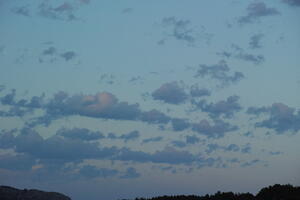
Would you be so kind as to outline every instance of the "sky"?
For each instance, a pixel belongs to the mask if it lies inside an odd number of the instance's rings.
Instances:
[[[300,36],[300,0],[247,0],[243,1],[193,0],[186,1],[174,0],[155,1],[115,0],[0,0],[0,184],[23,188],[33,188],[64,193],[74,200],[118,199],[164,195],[189,194],[201,195],[218,191],[249,192],[256,193],[260,188],[277,183],[300,185]]]

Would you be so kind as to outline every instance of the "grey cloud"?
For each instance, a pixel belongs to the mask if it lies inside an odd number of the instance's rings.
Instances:
[[[223,85],[227,85],[231,83],[235,83],[239,81],[244,78],[244,77],[243,73],[239,72],[234,72],[234,74],[233,75],[229,75],[230,68],[224,60],[220,60],[219,63],[212,65],[207,65],[201,64],[195,75],[196,79],[198,77],[207,77],[220,81]]]
[[[249,161],[242,164],[241,163],[241,167],[248,167],[253,165],[261,161],[259,159],[255,159],[250,161]]]
[[[10,107],[8,111],[0,111],[0,116],[3,117],[23,117],[28,114],[30,114],[34,111],[32,109],[28,108],[22,108],[17,106],[14,106]]]
[[[68,61],[72,59],[76,56],[76,53],[72,51],[68,51],[66,52],[61,54],[60,56],[66,60],[64,61]]]
[[[141,121],[146,122],[150,124],[164,124],[168,123],[171,119],[170,117],[159,111],[155,109],[152,110],[143,112],[142,112],[139,117]]]
[[[173,140],[175,141],[172,141],[173,146],[177,147],[182,148],[187,146],[187,143],[183,141],[177,140]]]
[[[200,139],[196,136],[195,135],[189,136],[190,135],[186,136],[186,143],[189,144],[195,144],[200,142]]]
[[[132,131],[126,134],[121,135],[119,138],[124,140],[126,142],[130,140],[134,140],[140,137],[139,131],[133,130],[135,131]]]
[[[204,151],[209,154],[215,151],[219,150],[223,150],[225,152],[236,152],[240,151],[240,147],[239,146],[235,144],[231,144],[227,146],[224,146],[216,144],[208,144],[207,147],[208,148]]]
[[[43,50],[42,55],[51,55],[51,56],[56,54],[57,51],[56,48],[51,46],[51,47],[46,48],[48,49]]]
[[[221,120],[214,120],[214,125],[212,125],[206,120],[202,120],[198,123],[196,123],[192,124],[192,130],[193,130],[208,137],[209,138],[219,138],[224,137],[225,133],[230,132],[237,130],[238,130],[238,127],[230,124]]]
[[[126,102],[119,102],[115,96],[110,93],[106,92],[98,93],[95,95],[87,95],[79,94],[71,96],[64,92],[60,92],[55,94],[53,99],[46,105],[46,110],[47,114],[58,115],[62,116],[69,115],[79,115],[83,116],[100,118],[124,120],[134,120],[138,118],[141,112],[138,104],[131,104],[131,105]]]
[[[133,8],[126,8],[122,10],[123,15],[124,14],[128,14],[133,12]]]
[[[211,92],[207,89],[203,88],[199,88],[199,86],[197,85],[193,85],[192,87],[191,85],[190,92],[191,97],[197,97],[210,96],[211,94]]]
[[[255,34],[250,37],[250,40],[249,45],[251,49],[255,49],[260,48],[262,47],[261,43],[261,39],[265,36],[263,34],[259,33],[260,34]]]
[[[152,95],[153,99],[158,100],[160,100],[166,103],[175,104],[179,104],[183,103],[187,100],[188,96],[185,92],[183,87],[181,87],[178,83],[178,82],[173,81],[175,82],[166,83],[152,93]]]
[[[256,115],[260,115],[260,114],[269,112],[270,109],[267,107],[250,107],[248,108],[246,113],[249,114]]]
[[[163,18],[162,23],[163,26],[168,28],[169,27],[171,28],[171,32],[169,36],[170,36],[176,39],[177,40],[186,42],[189,45],[193,45],[196,40],[196,38],[194,30],[190,27],[190,23],[192,23],[188,20],[177,19],[174,17],[165,17],[167,18]]]
[[[52,6],[50,2],[45,1],[41,3],[38,8],[39,10],[38,12],[40,16],[51,19],[60,20],[64,20],[68,21],[75,20],[76,18],[73,13],[73,12],[75,9],[75,7],[69,3],[67,2],[65,2],[60,5],[56,6]]]
[[[295,109],[290,107],[282,103],[275,103],[271,105],[273,106],[268,107],[254,108],[250,108],[248,109],[248,113],[255,114],[265,113],[269,115],[269,118],[255,124],[256,127],[263,127],[271,129],[274,129],[278,134],[282,134],[287,131],[298,132],[300,129],[300,111],[299,109],[297,113]]]
[[[263,17],[270,16],[279,15],[280,13],[277,9],[268,7],[266,5],[264,2],[253,2],[247,6],[247,15],[243,16],[238,19],[238,21],[240,24],[244,24],[256,22],[258,20]]]
[[[101,159],[112,156],[118,151],[114,148],[99,148],[97,143],[88,143],[78,140],[69,139],[60,137],[56,135],[46,139],[44,139],[35,131],[31,129],[22,129],[20,134],[12,138],[11,135],[9,138],[7,135],[3,136],[2,134],[1,139],[4,137],[9,139],[10,145],[5,148],[14,148],[17,153],[24,153],[32,156],[38,159],[53,159],[60,160],[63,162],[86,159],[91,158],[96,158]],[[77,150],[80,149],[80,151]]]
[[[1,116],[22,116],[27,113],[21,113],[32,111],[29,109],[40,109],[46,112],[41,116],[32,118],[31,120],[26,122],[26,126],[32,127],[39,125],[43,125],[47,126],[51,124],[52,121],[66,116],[77,115],[88,117],[118,120],[132,120],[145,122],[151,124],[167,124],[172,118],[155,109],[148,111],[142,111],[137,103],[135,104],[130,104],[127,102],[121,102],[112,94],[108,92],[103,92],[92,95],[86,95],[80,94],[70,95],[65,92],[58,92],[51,98],[46,101],[44,99],[45,95],[38,96],[34,96],[29,100],[22,99],[18,101],[15,99],[16,91],[12,90],[11,92],[1,97],[0,96],[0,101],[3,105],[16,106],[9,112],[1,112]]]
[[[211,159],[207,159],[191,153],[187,151],[179,151],[171,147],[167,147],[163,150],[150,153],[139,151],[135,151],[125,148],[119,149],[115,147],[100,147],[98,143],[94,143],[71,139],[66,138],[56,135],[46,139],[42,138],[38,133],[31,129],[22,129],[19,135],[11,137],[12,136],[2,135],[0,139],[5,138],[9,142],[5,145],[1,144],[1,149],[14,149],[16,153],[25,155],[30,157],[30,163],[35,163],[44,165],[49,171],[52,167],[53,171],[59,169],[63,169],[66,163],[82,163],[85,159],[108,160],[128,161],[142,163],[150,162],[155,163],[178,164],[182,164],[186,165],[197,164],[202,166],[206,166],[212,164]],[[94,168],[94,172],[100,176],[111,171],[98,171]],[[80,171],[87,177],[92,174],[87,173],[85,168],[85,171]],[[13,158],[10,163],[15,162],[17,158]],[[32,164],[28,164],[27,169],[34,165]],[[1,158],[6,161],[9,158],[3,157]],[[6,165],[2,164],[3,167],[10,167]],[[15,166],[11,166],[12,170]]]
[[[96,178],[100,177],[103,178],[112,177],[116,176],[119,172],[118,170],[106,168],[98,168],[94,166],[90,165],[84,165],[79,171],[79,173],[83,176],[87,178]]]
[[[252,149],[249,143],[247,143],[241,150],[242,153],[250,153]]]
[[[29,17],[30,15],[30,9],[29,11],[28,6],[23,6],[19,7],[14,7],[12,10],[13,13],[24,16]]]
[[[282,2],[287,4],[291,6],[300,6],[300,0],[282,0]]]
[[[195,155],[190,153],[187,151],[178,151],[175,149],[170,147],[166,147],[164,150],[160,151],[156,151],[156,152],[152,154],[146,153],[139,151],[132,151],[128,149],[123,149],[120,153],[115,159],[119,160],[128,161],[149,162],[156,163],[177,164],[182,164],[189,165],[195,163],[206,165],[207,165],[207,160],[203,158],[199,155]]]
[[[0,92],[4,91],[6,87],[5,85],[0,85]],[[1,52],[1,46],[0,48],[0,54]]]
[[[192,101],[192,103],[195,107],[196,105],[196,109],[200,109],[204,112],[207,112],[213,118],[223,116],[226,118],[231,118],[233,117],[235,113],[239,112],[242,108],[238,102],[239,98],[239,97],[235,95],[229,97],[225,100],[220,101],[216,103],[212,103],[208,104],[205,99],[198,102]]]
[[[0,168],[4,169],[13,170],[31,170],[32,166],[36,164],[36,163],[35,159],[31,156],[27,155],[0,155]]]
[[[233,44],[232,43],[231,48],[235,51],[234,58],[242,60],[247,62],[251,62],[256,65],[263,63],[265,60],[264,56],[262,55],[256,55],[248,53],[245,52],[244,49],[235,44]]]
[[[127,168],[126,172],[121,176],[120,177],[120,178],[125,179],[132,179],[140,177],[141,175],[135,168],[131,167]]]
[[[82,128],[76,128],[70,129],[62,128],[58,130],[56,134],[59,135],[60,135],[66,138],[74,139],[78,139],[86,141],[96,140],[101,139],[105,137],[102,133],[98,131],[93,131],[95,132],[88,130],[90,129]]]
[[[252,62],[257,65],[262,63],[265,60],[263,55],[256,55],[245,53],[240,53],[236,55],[236,58],[246,61]]]
[[[174,131],[182,131],[190,127],[190,124],[187,119],[173,118],[171,122],[172,122],[172,127]]]
[[[16,130],[6,131],[7,130],[3,130],[1,131],[0,140],[0,148],[4,149],[8,149],[13,147],[14,145],[15,138],[13,134]]]
[[[145,139],[141,142],[143,143],[157,142],[158,142],[162,140],[164,138],[160,136],[156,137],[154,137]]]

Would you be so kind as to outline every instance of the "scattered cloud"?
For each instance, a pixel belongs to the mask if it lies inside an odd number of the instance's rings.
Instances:
[[[218,63],[213,65],[209,65],[201,64],[198,69],[195,75],[196,79],[198,77],[207,77],[220,81],[223,86],[233,83],[235,83],[239,81],[244,78],[244,77],[243,73],[239,72],[234,72],[233,76],[229,74],[230,69],[226,62],[227,61],[222,60]]]
[[[204,112],[205,112],[209,113],[210,117],[214,118],[218,118],[222,116],[223,116],[226,118],[231,118],[233,117],[235,113],[239,112],[242,108],[240,104],[238,103],[239,97],[235,95],[229,97],[225,100],[222,100],[216,103],[212,103],[208,104],[206,100],[200,100],[199,102],[193,101],[192,102],[192,103],[195,107],[196,110],[199,109]]]
[[[31,16],[30,11],[28,7],[29,6],[22,6],[20,7],[15,7],[11,9],[13,13],[18,14],[16,15],[21,15],[26,17],[30,17]]]
[[[135,131],[137,130],[133,131],[132,131],[126,134],[124,134],[120,136],[120,139],[124,139],[125,143],[126,142],[130,140],[134,140],[138,138],[139,138],[140,134],[139,135],[139,131]]]
[[[70,129],[62,128],[58,130],[56,134],[62,136],[66,138],[75,139],[83,140],[84,141],[88,141],[97,140],[101,139],[105,137],[101,132],[97,131],[92,131],[88,129],[84,128],[76,128]]]
[[[253,2],[249,4],[247,8],[247,15],[238,18],[238,22],[241,24],[246,24],[256,22],[260,19],[264,17],[269,16],[279,15],[281,13],[275,8],[267,7],[267,5],[263,2]]]
[[[249,45],[251,49],[255,49],[260,48],[262,47],[261,42],[261,40],[264,36],[264,34],[258,33],[259,34],[255,34],[250,37]]]
[[[264,56],[260,54],[256,55],[245,52],[244,49],[235,44],[233,44],[232,43],[231,48],[234,52],[222,51],[224,52],[219,52],[216,54],[226,59],[233,58],[241,60],[248,62],[251,62],[256,65],[263,63],[265,60]],[[249,44],[251,48],[256,48],[260,48],[259,43],[260,39],[255,38],[252,42],[250,38],[250,42]],[[251,47],[251,44],[253,46]]]
[[[194,135],[190,136],[188,135],[184,138],[186,138],[186,143],[189,144],[195,144],[201,142],[201,140],[196,136]]]
[[[153,99],[162,101],[166,103],[175,104],[179,104],[183,103],[187,100],[188,96],[182,86],[180,86],[178,82],[174,81],[175,82],[164,83],[166,84],[161,85],[161,87],[155,90],[152,94]]]
[[[126,172],[121,176],[120,177],[120,178],[125,179],[132,179],[140,177],[141,175],[135,168],[131,167],[127,168]]]
[[[273,103],[272,106],[266,107],[249,107],[247,111],[248,114],[252,114],[257,116],[263,113],[268,114],[268,118],[259,122],[258,122],[254,125],[257,127],[263,127],[271,129],[274,129],[278,134],[282,134],[287,131],[291,131],[295,133],[299,131],[300,129],[300,111],[299,109],[297,113],[295,108],[292,108],[282,103]]]
[[[211,93],[208,89],[204,88],[198,88],[200,87],[196,84],[194,85],[192,85],[190,89],[190,96],[193,97],[199,97],[210,96],[211,94]]]
[[[193,130],[208,137],[209,138],[219,138],[224,137],[225,133],[234,131],[238,130],[238,127],[230,124],[221,120],[214,120],[214,124],[212,125],[206,120],[202,120],[198,123],[196,123],[192,124],[192,130]]]
[[[162,141],[163,137],[159,136],[155,137],[149,138],[143,140],[142,142],[143,144],[153,142],[157,142]]]
[[[174,17],[167,17],[162,19],[162,26],[166,28],[170,28],[170,33],[168,33],[168,36],[171,37],[175,38],[177,40],[186,42],[189,45],[194,45],[195,41],[196,41],[196,37],[194,29],[190,27],[191,22],[188,20],[178,19]]]
[[[79,170],[79,174],[87,178],[96,178],[100,177],[102,178],[113,177],[117,175],[119,173],[118,170],[106,168],[98,168],[94,166],[90,165],[85,165]]]
[[[66,52],[61,54],[60,56],[66,60],[64,61],[68,61],[72,59],[76,56],[76,53],[73,51],[68,51]]]
[[[282,2],[287,4],[291,6],[300,6],[300,1],[298,0],[282,0]]]
[[[172,123],[172,127],[174,131],[182,131],[190,127],[190,124],[187,119],[175,118],[173,118],[171,122]]]

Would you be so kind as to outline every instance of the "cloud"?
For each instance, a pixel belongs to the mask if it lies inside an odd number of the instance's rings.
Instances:
[[[227,146],[224,146],[216,144],[208,144],[207,147],[208,148],[204,151],[209,154],[215,151],[220,150],[224,151],[225,152],[236,152],[240,151],[240,147],[239,146],[235,144],[231,144]]]
[[[31,170],[32,166],[36,164],[36,163],[35,159],[31,156],[27,155],[0,155],[0,168],[2,169],[15,170],[17,171],[22,170],[20,171],[27,170]]]
[[[85,165],[79,170],[79,174],[87,178],[96,178],[100,177],[103,178],[112,177],[116,176],[119,172],[118,170],[106,168],[98,168],[94,166],[90,165]]]
[[[151,153],[146,153],[139,151],[132,151],[128,149],[124,148],[115,159],[125,161],[132,161],[145,163],[148,162],[156,163],[175,164],[182,164],[186,165],[197,164],[201,164],[205,166],[207,165],[207,160],[202,157],[199,155],[194,155],[187,151],[179,151],[171,147],[166,147],[166,148],[160,151],[156,151],[155,153],[149,154]]]
[[[300,1],[298,0],[282,0],[282,2],[287,4],[291,6],[300,6]]]
[[[68,51],[61,53],[55,48],[55,47],[51,46],[42,51],[41,56],[39,58],[39,62],[42,63],[45,61],[52,63],[58,59],[58,57],[60,57],[64,59],[65,61],[69,61],[75,58],[78,55],[73,51]]]
[[[241,150],[242,153],[250,153],[252,149],[249,143],[247,143]]]
[[[265,60],[263,55],[256,55],[245,53],[240,53],[236,55],[236,58],[246,61],[252,62],[257,65],[262,63]]]
[[[172,141],[173,146],[177,147],[182,148],[187,146],[187,143],[183,141],[177,140],[173,140],[175,141]]]
[[[190,26],[191,22],[189,20],[177,19],[174,17],[167,17],[162,19],[162,26],[166,28],[170,28],[170,33],[168,36],[175,38],[177,40],[186,42],[189,45],[194,45],[194,44],[196,40],[196,36],[194,31]]]
[[[149,111],[145,111],[140,114],[140,118],[139,119],[144,122],[146,122],[150,124],[167,124],[171,119],[172,118],[159,111],[155,109],[153,109]]]
[[[94,132],[89,130],[90,129],[82,128],[76,128],[70,129],[62,128],[58,130],[56,134],[59,135],[64,136],[62,137],[73,139],[77,139],[87,141],[89,141],[101,139],[105,137],[101,132],[97,131]]]
[[[295,108],[292,108],[282,103],[273,103],[272,106],[268,107],[252,107],[248,108],[247,113],[250,114],[259,115],[263,113],[268,114],[268,119],[266,119],[262,121],[255,124],[256,127],[263,127],[275,130],[278,134],[282,134],[287,131],[291,131],[295,133],[299,131],[300,129],[300,111],[299,109],[297,113]]]
[[[172,127],[174,131],[182,131],[190,127],[190,124],[187,119],[173,118],[171,122],[172,123]]]
[[[198,132],[196,133],[202,134],[208,137],[209,138],[219,138],[224,137],[225,133],[230,132],[237,130],[238,130],[238,127],[230,124],[221,120],[214,120],[214,125],[212,125],[206,120],[202,120],[198,123],[196,123],[192,124],[192,130]]]
[[[132,179],[140,177],[141,175],[142,174],[138,173],[136,169],[132,167],[128,167],[130,168],[127,168],[126,172],[121,176],[120,177],[120,178],[125,179]]]
[[[49,48],[44,50],[42,53],[42,55],[48,55],[52,56],[56,54],[56,48],[54,47],[49,47]]]
[[[244,78],[244,77],[243,73],[239,72],[236,72],[232,75],[227,74],[229,73],[230,69],[227,64],[226,61],[222,60],[218,63],[213,65],[209,65],[201,64],[198,69],[195,75],[196,79],[198,77],[209,77],[209,78],[217,80],[221,82],[221,84],[226,85],[237,82]]]
[[[187,100],[188,96],[185,92],[183,87],[182,87],[177,83],[179,82],[173,81],[175,82],[171,82],[163,84],[163,85],[152,93],[152,95],[153,99],[158,100],[160,100],[166,103],[175,104],[179,104],[183,103]]]
[[[257,21],[263,17],[270,16],[278,15],[281,13],[276,9],[267,7],[265,3],[263,2],[253,2],[247,6],[247,15],[243,16],[238,19],[238,22],[241,24],[245,24],[252,23]]]
[[[153,142],[158,142],[162,140],[164,138],[160,136],[158,136],[156,137],[148,138],[143,140],[142,143],[145,143],[143,144]]]
[[[75,20],[76,18],[73,12],[74,12],[75,8],[76,10],[75,6],[68,2],[63,2],[63,3],[59,5],[55,5],[55,6],[50,3],[48,2],[50,1],[43,1],[38,7],[38,12],[40,16],[51,19],[58,20],[64,20],[68,21]]]
[[[241,164],[241,167],[248,167],[253,165],[261,161],[259,159],[255,159],[248,162],[244,162],[246,163]]]
[[[195,135],[189,136],[190,135],[186,136],[186,143],[189,144],[195,144],[200,142],[200,139],[196,136]]]
[[[53,99],[51,99],[49,103],[45,105],[46,110],[47,114],[51,114],[55,116],[76,115],[99,118],[125,120],[134,120],[138,118],[141,113],[140,109],[138,104],[131,104],[131,105],[126,102],[119,102],[117,98],[112,94],[107,92],[103,92],[92,95],[88,95],[78,94],[71,96],[64,92],[60,92],[55,94]]]
[[[80,94],[70,95],[67,93],[62,91],[57,93],[51,98],[46,101],[44,99],[45,95],[37,96],[33,96],[30,100],[22,99],[18,101],[15,99],[16,91],[12,90],[11,92],[1,97],[0,98],[0,102],[4,105],[15,107],[11,111],[7,112],[0,112],[1,116],[22,116],[30,112],[34,109],[40,109],[45,111],[44,115],[32,118],[26,122],[26,126],[30,127],[34,127],[38,125],[42,125],[49,126],[52,121],[63,117],[76,115],[95,118],[118,120],[131,120],[145,122],[151,124],[167,124],[172,118],[155,109],[148,111],[142,111],[137,103],[133,104],[129,104],[128,102],[121,102],[112,94],[108,92],[103,92],[92,95],[88,95]]]
[[[37,159],[44,159],[49,160],[53,159],[62,161],[63,163],[73,161],[79,161],[83,159],[103,159],[111,156],[117,153],[117,149],[112,147],[110,148],[99,148],[97,143],[88,143],[80,140],[76,140],[62,137],[55,135],[44,140],[36,131],[26,128],[21,130],[21,133],[14,137],[12,133],[7,133],[1,136],[1,140],[8,141],[4,147],[2,144],[1,148],[13,148],[17,153],[21,153],[29,155]],[[80,151],[77,150],[80,149]]]
[[[126,134],[124,134],[118,137],[119,139],[123,139],[126,143],[127,142],[131,140],[134,140],[140,137],[139,131],[135,130],[133,131],[132,131]]]
[[[61,54],[60,56],[66,60],[64,61],[68,61],[72,59],[76,56],[76,53],[73,51],[68,51],[66,52]]]
[[[18,15],[21,15],[26,17],[30,17],[30,9],[29,11],[28,6],[21,6],[19,7],[14,7],[12,10],[12,12]]]
[[[239,112],[242,108],[238,102],[239,98],[239,97],[235,95],[229,97],[225,100],[220,101],[216,103],[212,103],[208,104],[205,99],[198,102],[192,101],[192,103],[195,107],[196,105],[196,109],[200,109],[201,111],[209,113],[209,115],[213,118],[217,118],[223,116],[226,118],[231,118],[233,117],[235,113]]]
[[[191,97],[197,97],[210,96],[211,94],[211,92],[207,89],[203,88],[199,88],[199,86],[197,85],[192,85],[190,89],[190,93]]]
[[[260,41],[261,43],[261,40],[264,36],[264,34],[258,33],[260,34],[255,34],[250,37],[250,40],[249,45],[251,49],[255,49],[260,48],[262,47]]]
[[[263,63],[265,60],[264,56],[262,55],[256,55],[248,53],[245,52],[242,48],[235,44],[232,44],[231,47],[235,52],[235,54],[233,54],[234,58],[249,62],[251,62],[256,65]]]

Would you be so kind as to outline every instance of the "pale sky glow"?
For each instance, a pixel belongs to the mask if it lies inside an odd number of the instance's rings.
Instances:
[[[105,0],[0,0],[0,184],[61,192],[75,200],[118,199],[174,194],[204,194],[218,191],[255,192],[262,187],[277,183],[300,185],[300,150],[299,146],[300,138],[300,0],[286,0],[220,1],[214,0],[192,1],[168,0],[163,1]]]

